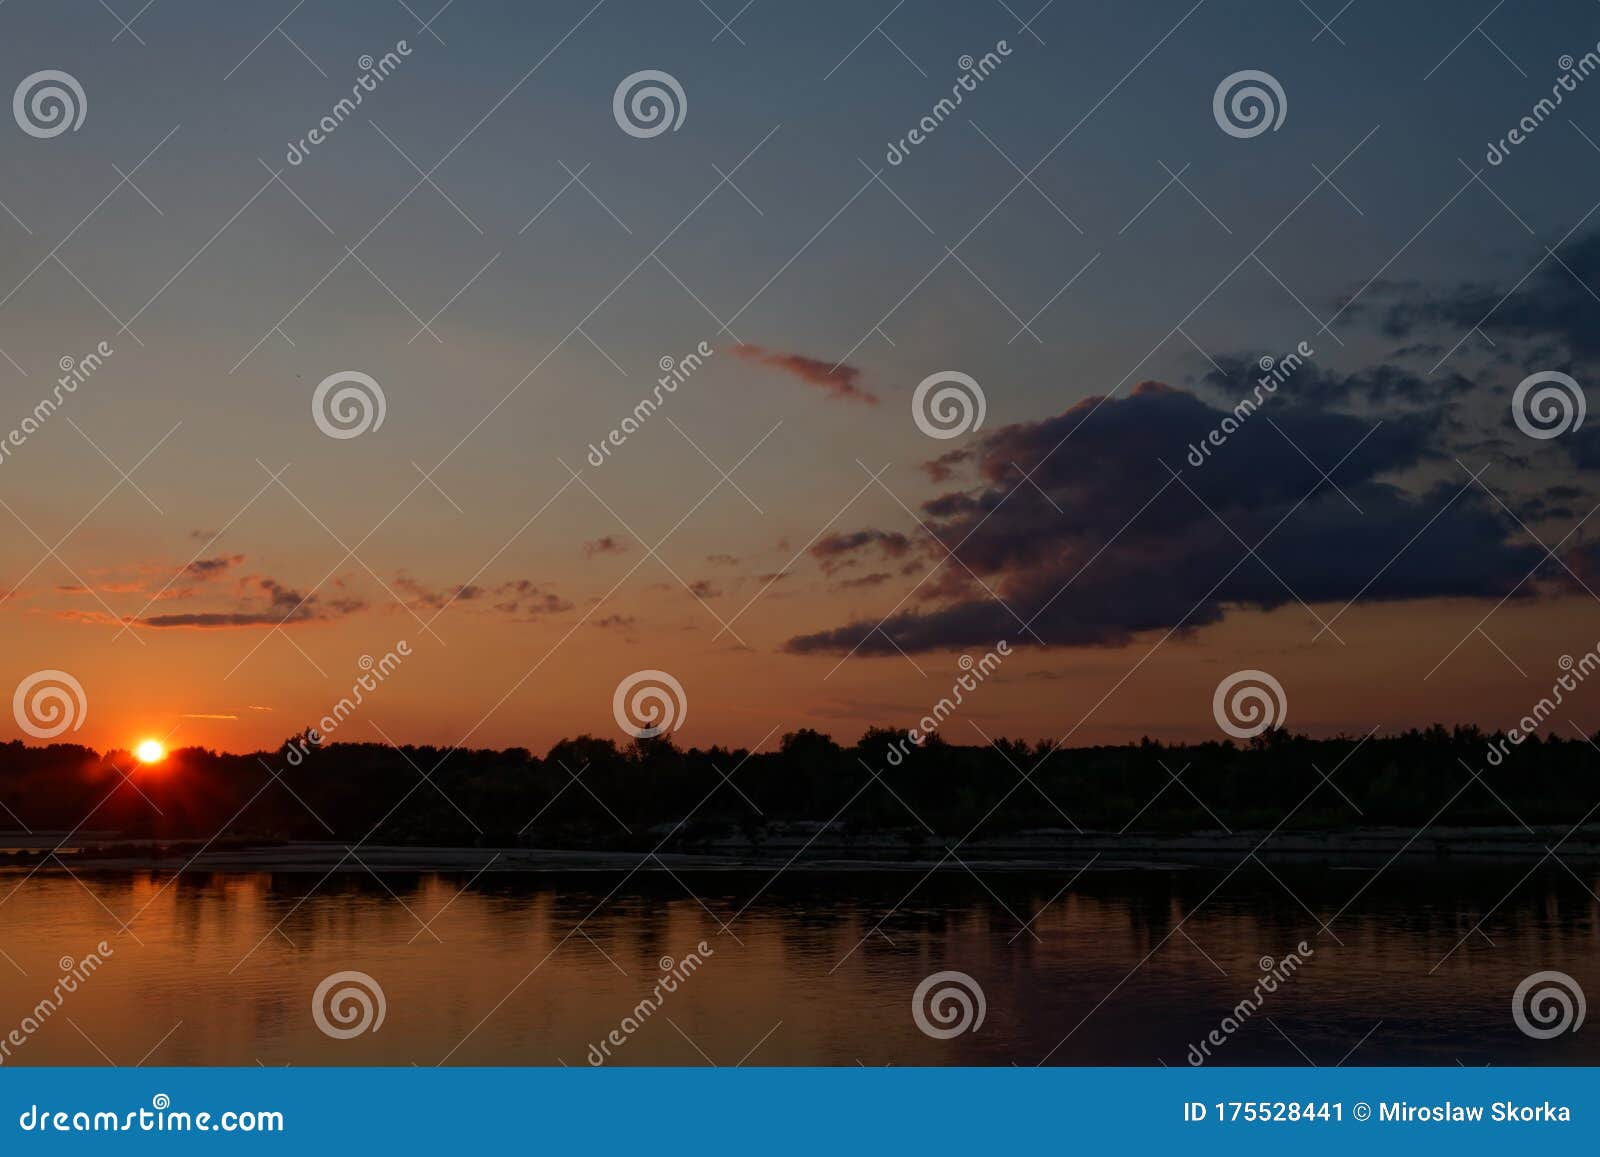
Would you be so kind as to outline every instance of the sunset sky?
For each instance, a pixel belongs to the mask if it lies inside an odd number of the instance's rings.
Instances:
[[[1106,7],[1025,4],[794,3],[624,4],[451,3],[360,3],[259,6],[158,0],[126,31],[101,5],[14,0],[0,11],[0,73],[9,89],[42,67],[72,73],[87,95],[82,127],[45,140],[0,123],[0,440],[52,394],[62,359],[114,351],[0,462],[0,693],[45,668],[70,672],[86,690],[87,718],[67,739],[104,749],[154,737],[234,751],[270,748],[328,711],[372,659],[407,641],[411,652],[338,739],[542,749],[567,734],[619,737],[612,691],[635,670],[670,671],[688,699],[680,744],[754,746],[807,726],[850,740],[869,724],[912,727],[973,659],[1007,639],[1013,653],[943,730],[953,742],[1070,737],[1070,745],[1216,736],[1211,692],[1236,669],[1269,670],[1288,691],[1288,726],[1324,735],[1452,721],[1509,727],[1597,639],[1600,417],[1556,439],[1526,438],[1512,421],[1512,390],[1538,370],[1593,381],[1600,357],[1600,79],[1583,82],[1497,166],[1484,156],[1600,37],[1600,7],[1574,1],[1494,14],[1356,3],[1327,30],[1301,5],[1279,5],[1244,22],[1221,0]],[[1244,140],[1218,128],[1212,92],[1239,69],[1271,71],[1287,93],[1282,127]],[[944,370],[971,375],[986,398],[982,427],[946,441],[923,434],[911,413],[917,383]],[[341,370],[371,375],[386,399],[383,424],[354,438],[328,438],[312,419],[313,390]],[[682,127],[643,140],[618,127],[612,95],[626,75],[669,72],[686,93]],[[1202,467],[1185,460],[1273,359],[1305,343],[1315,352]],[[654,389],[661,362],[704,344],[716,351],[598,468],[587,456]],[[884,157],[997,41],[1009,54],[900,165]],[[323,142],[285,159],[378,57],[405,40],[409,54]],[[1600,699],[1578,697],[1569,722],[1600,729]],[[28,738],[0,714],[0,738]]]

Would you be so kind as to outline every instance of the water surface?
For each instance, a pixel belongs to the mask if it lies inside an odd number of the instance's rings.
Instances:
[[[665,960],[675,967],[704,942],[703,964],[610,1054],[620,1064],[1185,1064],[1189,1051],[1251,994],[1265,956],[1279,962],[1305,942],[1302,966],[1211,1053],[1216,1064],[1600,1064],[1600,1031],[1583,1031],[1540,1042],[1521,1034],[1510,1016],[1513,990],[1532,971],[1559,969],[1600,995],[1595,869],[1517,863],[1466,868],[1317,869],[1280,867],[1090,870],[858,872],[541,873],[234,873],[0,871],[0,1036],[23,1021],[55,985],[64,956],[78,962],[105,940],[112,955],[4,1061],[9,1064],[578,1064],[651,993]],[[382,986],[387,1010],[381,1029],[346,1040],[327,1037],[312,1019],[312,993],[325,976],[348,969],[368,973]],[[925,1036],[911,1016],[917,983],[939,970],[965,971],[980,984],[987,1007],[982,1027],[944,1041]]]

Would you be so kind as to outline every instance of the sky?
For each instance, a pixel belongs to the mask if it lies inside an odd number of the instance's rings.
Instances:
[[[377,659],[399,655],[338,739],[541,749],[570,734],[626,738],[616,693],[636,672],[667,672],[678,743],[770,748],[785,731],[915,727],[975,661],[1005,644],[1000,663],[940,726],[949,741],[1221,739],[1213,693],[1235,671],[1266,671],[1283,689],[1284,724],[1320,735],[1443,723],[1512,726],[1600,636],[1591,547],[1599,423],[1532,438],[1514,421],[1516,387],[1537,372],[1591,381],[1600,355],[1600,81],[1578,79],[1520,141],[1487,156],[1600,38],[1600,10],[1574,1],[1521,11],[1422,4],[1066,3],[695,3],[285,2],[274,6],[13,0],[0,9],[0,73],[13,88],[43,69],[67,72],[82,89],[83,123],[47,137],[4,124],[0,171],[0,442],[55,394],[63,360],[112,351],[0,456],[0,691],[61,671],[83,688],[61,739],[112,748],[149,736],[236,752],[271,748],[330,711]],[[1282,95],[1276,128],[1225,132],[1212,98],[1241,70],[1269,73]],[[676,128],[625,127],[614,102],[625,78],[649,69],[675,80]],[[917,386],[934,375],[983,400],[982,424],[932,437],[917,420]],[[319,383],[380,391],[383,421],[335,438],[313,416]],[[1275,360],[1310,351],[1199,466],[1188,459]],[[395,63],[318,142],[307,137],[385,52]],[[660,405],[604,455],[593,451],[649,397]],[[1597,730],[1600,714],[1580,694],[1560,729]],[[699,366],[663,391],[660,365],[702,350]],[[39,742],[16,709],[0,735]],[[988,74],[961,90],[957,79],[989,52]]]

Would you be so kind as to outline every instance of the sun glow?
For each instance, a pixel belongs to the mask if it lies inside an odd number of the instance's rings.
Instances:
[[[146,739],[139,743],[135,751],[136,757],[143,763],[155,763],[161,761],[166,753],[162,743],[153,739]]]

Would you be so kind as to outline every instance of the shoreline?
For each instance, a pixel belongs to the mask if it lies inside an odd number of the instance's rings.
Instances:
[[[1098,871],[1174,871],[1229,866],[1253,854],[1283,864],[1373,870],[1396,861],[1439,864],[1541,861],[1557,846],[1562,860],[1600,860],[1600,823],[1575,830],[1554,827],[1436,828],[1417,832],[1394,828],[1276,833],[1263,831],[1113,834],[1048,829],[962,843],[960,858],[946,852],[951,843],[894,832],[851,838],[820,825],[793,825],[754,841],[742,838],[697,841],[651,854],[658,832],[640,848],[481,847],[384,845],[353,846],[332,841],[218,844],[204,841],[129,840],[112,833],[0,833],[0,871],[143,870],[202,872],[584,872],[608,870],[762,872],[782,870],[816,872],[965,871],[967,866],[992,871],[1078,870]]]

